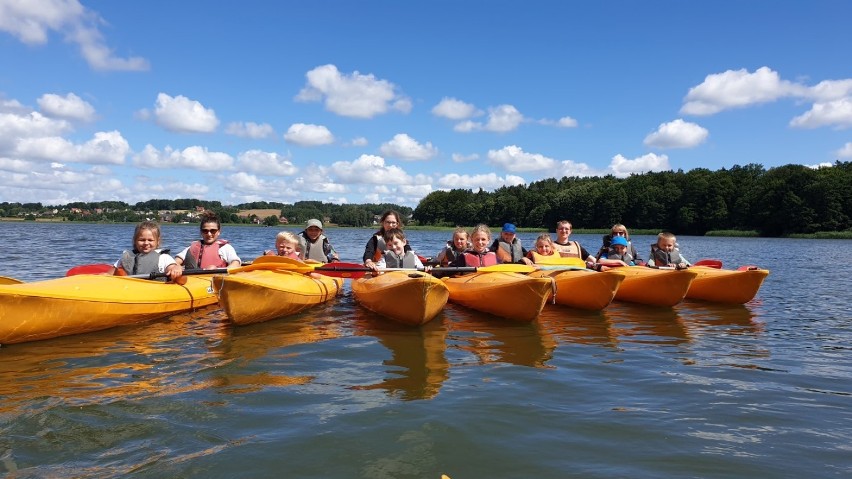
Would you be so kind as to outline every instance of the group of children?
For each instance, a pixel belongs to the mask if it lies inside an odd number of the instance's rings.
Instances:
[[[600,270],[623,266],[646,265],[629,239],[627,228],[618,223],[612,227],[611,234],[604,237],[604,245],[595,257],[576,241],[569,239],[572,229],[571,222],[561,221],[556,224],[556,241],[547,233],[539,235],[532,250],[526,250],[517,236],[515,224],[504,223],[499,238],[492,240],[491,230],[484,224],[475,225],[469,232],[463,227],[455,228],[451,239],[430,264],[425,266],[419,256],[413,252],[402,229],[402,216],[394,210],[388,210],[381,217],[381,227],[367,242],[363,256],[364,266],[376,272],[386,268],[407,268],[430,269],[432,264],[448,267],[483,267],[503,263],[532,264],[554,262],[557,258],[576,258],[590,268]],[[169,255],[169,250],[160,249],[161,234],[159,224],[149,221],[140,223],[134,231],[133,249],[125,251],[108,274],[127,275],[162,273],[171,281],[178,281],[185,269],[212,269],[239,266],[241,261],[233,246],[220,238],[222,224],[214,212],[206,211],[201,216],[200,229],[201,239],[193,242],[174,257]],[[323,222],[312,218],[298,235],[284,230],[276,235],[274,250],[266,250],[264,254],[325,263],[339,261],[339,256],[323,232]],[[648,266],[686,268],[691,264],[680,254],[674,234],[663,231],[652,246]]]

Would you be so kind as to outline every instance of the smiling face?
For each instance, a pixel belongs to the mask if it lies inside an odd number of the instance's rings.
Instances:
[[[501,240],[507,243],[512,243],[512,242],[515,237],[515,233],[507,232],[501,232]]]
[[[317,239],[320,234],[322,233],[322,229],[316,226],[311,226],[306,229],[306,233],[309,238],[313,241]]]
[[[159,246],[159,239],[151,229],[141,229],[134,239],[134,246],[139,253],[150,253]]]
[[[206,222],[201,225],[201,235],[203,243],[208,245],[211,244],[217,240],[220,234],[219,224],[215,222]]]
[[[286,239],[280,239],[276,241],[276,249],[279,256],[288,256],[292,254],[297,248],[297,243],[289,241]]]
[[[624,255],[626,251],[627,248],[625,246],[621,245],[613,245],[613,247],[615,251],[618,255]]]
[[[453,238],[453,244],[456,250],[462,251],[467,248],[468,241],[468,237],[467,233],[462,233],[454,233]]]
[[[404,254],[405,250],[404,250],[406,242],[404,239],[394,236],[387,243],[387,248],[391,251],[400,256]]]
[[[557,232],[557,241],[561,243],[565,243],[572,232],[572,225],[569,223],[560,223],[557,227],[556,234]]]
[[[536,252],[541,255],[546,256],[552,255],[554,251],[552,243],[551,242],[541,239],[536,242]]]
[[[400,227],[398,218],[393,214],[388,214],[382,221],[382,226],[385,231],[395,228]]]
[[[485,232],[479,231],[474,233],[471,237],[471,243],[474,250],[478,252],[484,252],[489,248],[490,238]]]

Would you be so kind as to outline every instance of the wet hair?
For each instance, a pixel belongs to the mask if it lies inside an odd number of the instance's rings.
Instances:
[[[397,238],[405,242],[406,238],[405,234],[402,229],[398,228],[391,228],[383,233],[383,238],[387,244],[393,239]]]
[[[142,231],[147,230],[151,231],[157,241],[157,247],[161,246],[160,245],[161,239],[161,232],[159,224],[155,222],[151,221],[143,221],[136,226],[134,231],[132,248],[136,247],[135,243],[141,234]]]
[[[216,223],[217,229],[221,229],[221,225],[220,220],[217,214],[210,210],[206,210],[199,215],[200,221],[200,228],[203,228],[206,223]]]

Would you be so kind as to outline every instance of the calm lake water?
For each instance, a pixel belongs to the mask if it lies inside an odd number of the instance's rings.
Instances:
[[[753,263],[772,270],[756,299],[742,307],[689,302],[667,309],[616,303],[595,314],[548,304],[538,323],[520,325],[450,305],[432,323],[420,328],[399,327],[357,307],[349,288],[337,299],[302,314],[236,329],[215,306],[145,325],[0,347],[0,474],[9,477],[149,477],[440,478],[442,473],[454,478],[808,478],[852,476],[852,277],[845,254],[849,241],[679,237],[682,252],[690,259],[719,258],[729,267]],[[61,276],[73,265],[114,261],[131,242],[133,225],[0,223],[0,238],[6,252],[0,275],[31,281]],[[273,245],[276,228],[224,227],[223,234],[247,261]],[[327,231],[344,261],[359,261],[371,230],[331,229]],[[448,238],[448,233],[409,231],[409,240],[419,253],[432,256]],[[164,245],[176,251],[197,236],[197,226],[164,226]],[[599,235],[575,235],[592,252],[601,244]],[[633,237],[644,256],[653,237]],[[530,246],[536,234],[519,235]]]

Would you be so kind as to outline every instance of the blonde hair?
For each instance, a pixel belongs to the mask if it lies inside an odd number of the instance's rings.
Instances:
[[[472,228],[471,232],[469,237],[471,238],[479,232],[483,232],[487,237],[490,242],[492,235],[490,229],[484,224],[478,224]]]
[[[459,226],[458,228],[457,226],[453,232],[453,237],[454,239],[457,234],[463,234],[467,236],[469,238],[470,236],[467,231],[464,227]]]
[[[617,223],[612,226],[611,230],[611,234],[613,235],[618,231],[619,231],[623,230],[625,234],[625,239],[629,239],[629,232],[627,228],[623,224]]]
[[[133,242],[132,247],[135,248],[135,243],[141,234],[142,231],[147,230],[151,231],[153,235],[157,241],[156,247],[160,247],[161,241],[161,231],[158,223],[151,221],[143,221],[135,227],[133,238]]]
[[[289,244],[294,244],[299,245],[299,241],[297,237],[294,233],[287,231],[280,231],[276,236],[276,244],[281,241],[285,242]]]
[[[657,235],[658,243],[660,239],[671,240],[677,241],[676,237],[673,233],[669,232],[662,232]]]
[[[552,248],[554,244],[550,234],[546,233],[541,233],[537,238],[534,244],[536,244],[535,245],[537,249],[539,242],[544,242],[550,244]]]

